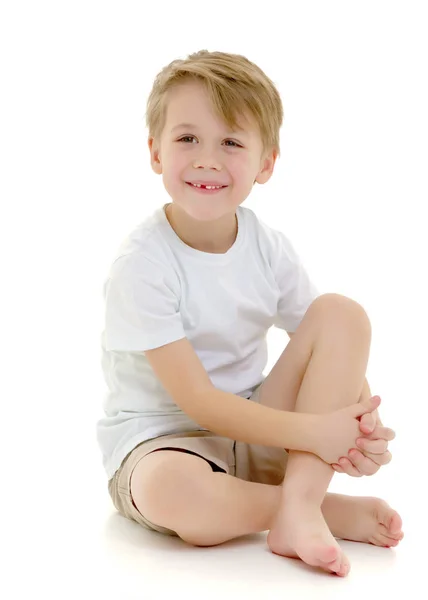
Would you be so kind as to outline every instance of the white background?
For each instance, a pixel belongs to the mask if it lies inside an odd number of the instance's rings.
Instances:
[[[420,598],[427,583],[423,571],[426,535],[425,501],[427,408],[427,175],[428,157],[427,4],[422,1],[387,1],[213,2],[86,2],[3,2],[0,9],[1,295],[2,402],[1,437],[2,458],[1,537],[4,553],[2,582],[8,599],[41,593],[47,598],[108,598],[229,597],[276,595],[319,597],[374,597],[387,590],[406,591],[410,581],[418,586]],[[381,496],[402,514],[405,539],[395,551],[342,541],[353,567],[346,580],[322,575],[268,551],[263,533],[213,548],[199,549],[150,533],[116,513],[110,499],[95,436],[95,423],[101,416],[105,385],[102,377],[100,337],[103,326],[102,285],[118,246],[133,227],[169,199],[161,180],[150,168],[144,113],[154,77],[167,63],[203,48],[242,54],[259,65],[276,84],[282,96],[285,115],[281,136],[282,154],[267,185],[256,186],[245,202],[265,222],[286,232],[320,291],[344,294],[362,303],[371,320],[373,333],[367,377],[373,393],[382,396],[381,415],[385,424],[396,430],[397,438],[389,445],[394,459],[374,476],[358,479],[336,474],[330,490],[349,494]],[[284,331],[270,330],[268,373],[288,341]]]

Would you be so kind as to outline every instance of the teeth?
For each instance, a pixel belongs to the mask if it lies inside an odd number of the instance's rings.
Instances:
[[[204,186],[207,189],[220,189],[224,186]],[[201,188],[202,186],[201,184],[191,184],[195,187]]]

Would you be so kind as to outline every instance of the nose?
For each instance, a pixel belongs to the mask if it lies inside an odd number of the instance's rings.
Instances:
[[[221,166],[220,162],[214,155],[214,151],[205,150],[204,152],[200,153],[198,157],[194,159],[194,163],[193,164],[194,168],[201,168],[214,169],[221,170]]]
[[[221,168],[218,162],[211,160],[207,160],[199,159],[196,161],[194,161],[194,168],[198,169],[201,168],[211,169],[215,169],[219,171],[221,170]]]

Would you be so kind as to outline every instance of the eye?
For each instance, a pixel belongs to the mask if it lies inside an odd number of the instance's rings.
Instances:
[[[180,142],[184,140],[191,139],[196,139],[195,136],[184,136],[178,140],[176,141]],[[227,146],[230,147],[242,147],[232,140],[226,140],[226,142],[232,142],[230,143],[234,145],[232,146]]]
[[[185,136],[180,139],[176,141],[179,141],[180,142],[186,139],[190,139],[195,137],[193,136]]]

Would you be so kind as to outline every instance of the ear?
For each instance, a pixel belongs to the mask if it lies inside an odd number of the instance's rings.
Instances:
[[[160,174],[162,173],[162,168],[159,149],[156,140],[152,137],[148,137],[148,143],[150,154],[151,166],[155,173]]]
[[[264,184],[271,178],[274,168],[275,163],[278,156],[277,150],[274,150],[266,156],[262,161],[260,170],[255,180],[260,184]]]

